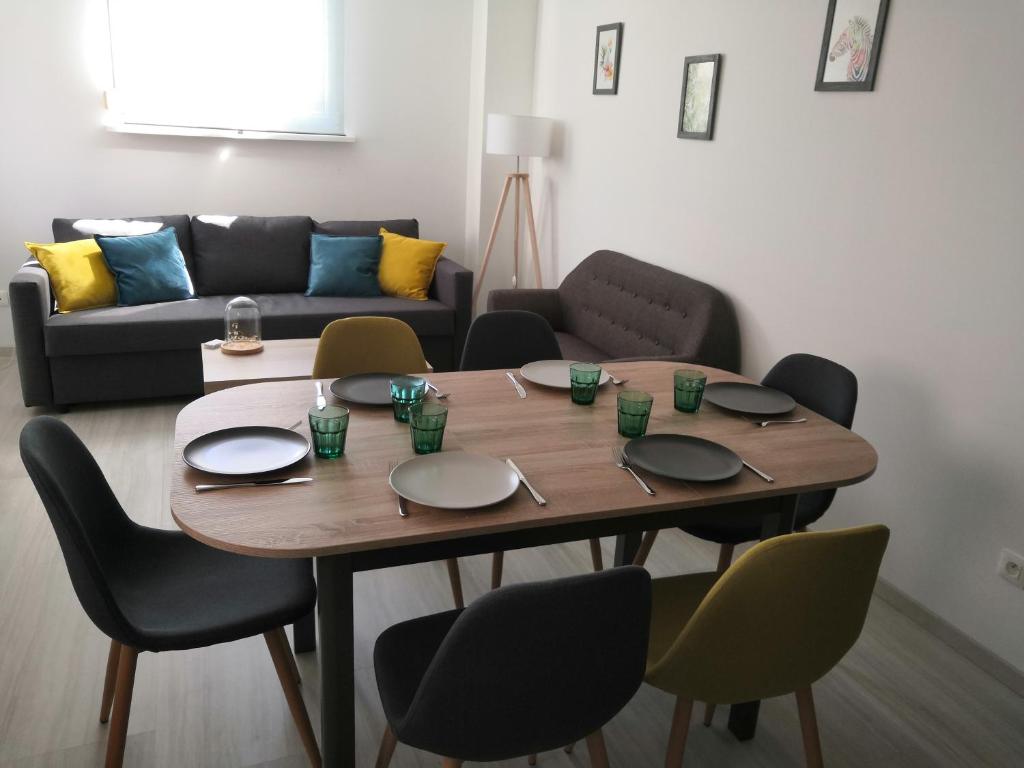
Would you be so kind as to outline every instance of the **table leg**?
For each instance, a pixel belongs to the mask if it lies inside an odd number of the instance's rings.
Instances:
[[[321,686],[321,749],[324,768],[355,768],[355,696],[353,618],[353,575],[351,558],[345,554],[316,558],[318,597]]]
[[[780,506],[778,512],[765,515],[762,520],[762,540],[792,532],[795,524],[795,513],[799,497],[798,495],[780,497]],[[760,703],[759,701],[734,704],[730,709],[728,728],[739,741],[751,740],[755,734]]]
[[[315,620],[316,610],[315,608],[308,613],[293,624],[293,645],[295,653],[305,653],[315,651],[316,647],[316,624]]]
[[[633,531],[616,536],[616,543],[614,561],[614,566],[618,567],[632,564],[639,549],[642,540],[643,532],[637,531]]]

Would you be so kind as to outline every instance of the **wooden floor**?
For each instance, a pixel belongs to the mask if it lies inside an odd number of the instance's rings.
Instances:
[[[38,410],[21,406],[17,371],[10,356],[0,357],[0,768],[101,766],[106,728],[97,722],[107,643],[78,606],[50,525],[18,458],[17,437],[22,424]],[[826,762],[831,766],[1010,766],[1024,765],[1024,700],[880,600],[875,599],[862,638],[843,663],[816,686],[815,694]],[[140,657],[125,766],[184,768],[190,766],[304,766],[302,751],[262,638],[197,651],[144,655]],[[166,464],[178,402],[78,407],[63,417],[90,447],[129,514],[141,524],[174,528],[167,506]],[[372,673],[371,646],[378,632],[396,621],[451,607],[444,565],[425,564],[356,576],[358,744],[359,765],[372,765],[383,722]],[[687,748],[688,766],[800,766],[803,761],[795,701],[785,698],[764,702],[757,739],[741,745],[725,729],[724,710],[709,730],[696,719]],[[671,698],[646,686],[605,731],[612,764],[625,768],[661,766],[672,712]],[[511,553],[506,558],[507,582],[582,573],[590,567],[589,548],[582,543]],[[648,565],[656,575],[711,569],[715,553],[710,547],[674,532],[660,536]],[[299,657],[307,705],[319,729],[317,661],[313,653]],[[462,565],[468,600],[487,589],[490,561],[474,557]],[[557,752],[540,755],[540,767],[588,766],[582,744],[572,756]],[[399,745],[394,767],[439,766],[439,759]],[[495,765],[526,766],[525,759]],[[604,542],[606,558],[611,558],[611,540]]]

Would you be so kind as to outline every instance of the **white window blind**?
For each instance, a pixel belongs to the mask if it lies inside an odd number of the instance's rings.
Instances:
[[[112,99],[108,102],[114,121],[124,126],[134,125],[298,134],[344,134],[342,86],[342,0],[108,0],[113,86]]]

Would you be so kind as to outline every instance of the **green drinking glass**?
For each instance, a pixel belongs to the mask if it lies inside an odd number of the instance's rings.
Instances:
[[[599,365],[588,363],[573,363],[570,368],[571,399],[573,403],[584,405],[593,404],[600,379],[602,370]]]
[[[645,435],[653,403],[653,397],[650,393],[634,390],[625,390],[618,393],[617,400],[618,422],[618,432],[621,436],[629,438],[641,437]]]
[[[701,371],[693,369],[679,369],[674,372],[674,406],[676,410],[693,414],[699,410],[702,400],[707,376]]]
[[[315,453],[318,458],[335,459],[341,456],[344,452],[350,413],[349,409],[342,406],[329,405],[321,409],[315,406],[309,409],[309,424]]]
[[[426,380],[421,377],[409,376],[396,376],[389,381],[395,420],[404,423],[409,423],[409,407],[421,403],[426,393]]]
[[[428,454],[441,451],[448,412],[447,407],[432,403],[420,403],[409,407],[409,421],[413,449],[416,454]]]

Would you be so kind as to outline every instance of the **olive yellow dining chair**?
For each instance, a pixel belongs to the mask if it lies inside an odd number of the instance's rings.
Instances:
[[[835,531],[791,534],[763,541],[744,554],[724,574],[700,573],[654,580],[646,682],[677,697],[667,750],[666,768],[681,767],[694,700],[723,705],[753,701],[792,693],[796,695],[807,766],[815,768],[823,764],[811,686],[837,664],[856,641],[862,629],[890,531],[884,525],[872,525]]]
[[[334,320],[326,326],[319,340],[312,373],[313,379],[336,378],[364,373],[426,373],[431,370],[415,332],[408,324],[395,318],[372,316],[360,316]],[[453,558],[446,561],[455,607],[465,607],[458,561]]]
[[[364,373],[428,373],[429,368],[416,334],[409,325],[398,319],[387,317],[366,316],[339,319],[329,323],[321,334],[314,362],[312,375],[313,379],[336,378]]]

